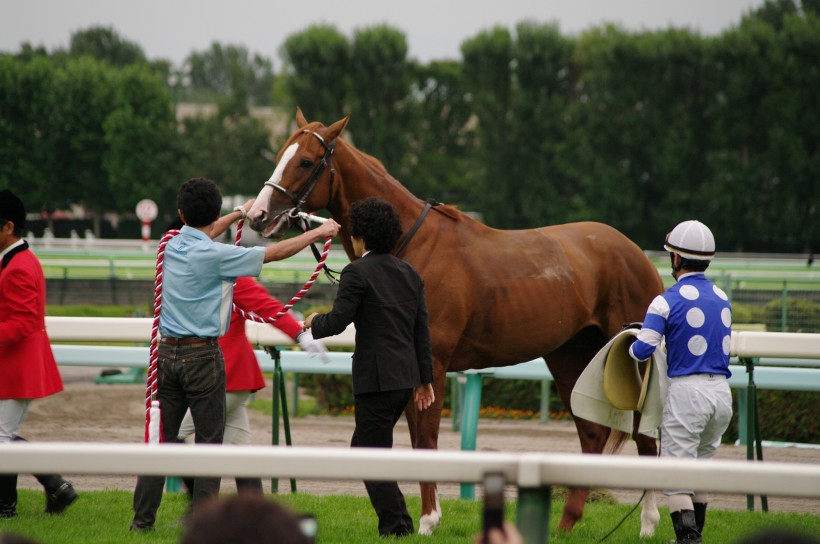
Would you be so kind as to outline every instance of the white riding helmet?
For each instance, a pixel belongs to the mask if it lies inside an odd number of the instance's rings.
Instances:
[[[667,234],[664,247],[668,251],[677,254],[686,259],[706,261],[710,260],[714,257],[715,251],[715,243],[713,235],[709,228],[702,223],[696,220],[688,220],[677,225],[671,232]]]

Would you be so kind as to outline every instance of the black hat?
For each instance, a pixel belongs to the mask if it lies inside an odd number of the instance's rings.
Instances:
[[[0,219],[4,219],[13,222],[16,229],[23,229],[25,226],[25,220],[26,214],[23,202],[8,189],[5,189],[0,192]]]

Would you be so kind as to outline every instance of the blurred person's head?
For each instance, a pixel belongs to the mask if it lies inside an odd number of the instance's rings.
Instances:
[[[781,528],[774,528],[770,529],[765,529],[752,535],[741,539],[737,544],[820,544],[820,539],[808,534],[794,530]]]
[[[239,544],[311,544],[314,540],[305,534],[299,516],[281,504],[258,496],[246,495],[240,495],[224,500],[215,500],[202,504],[195,509],[181,540],[180,544],[222,544],[226,543]]]

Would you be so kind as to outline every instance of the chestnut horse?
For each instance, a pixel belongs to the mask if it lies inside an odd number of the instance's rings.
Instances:
[[[511,365],[544,357],[565,407],[570,410],[570,394],[577,379],[595,353],[626,324],[643,320],[649,302],[664,289],[659,274],[640,248],[615,229],[601,223],[585,222],[514,231],[492,229],[449,206],[430,206],[417,198],[388,173],[379,160],[360,151],[340,136],[350,116],[327,126],[306,120],[300,109],[296,113],[297,131],[291,135],[279,154],[276,169],[259,194],[249,214],[251,228],[270,238],[282,237],[299,211],[328,210],[341,227],[339,237],[350,259],[354,259],[348,219],[349,204],[372,195],[388,201],[397,209],[408,244],[399,241],[400,257],[413,265],[424,279],[432,339],[435,404],[422,413],[410,402],[405,412],[414,448],[436,449],[447,372]],[[583,419],[574,418],[583,453],[603,453],[611,429]],[[435,483],[421,483],[422,513],[418,532],[429,535],[442,519]],[[574,488],[570,493],[558,528],[569,531],[581,517],[589,489]],[[640,455],[657,455],[655,440],[639,434],[636,439]],[[653,500],[645,502],[642,520],[657,524],[657,509]],[[655,526],[641,532],[651,534]]]

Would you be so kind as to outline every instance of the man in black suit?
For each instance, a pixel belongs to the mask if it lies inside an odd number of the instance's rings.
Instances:
[[[331,311],[325,314],[312,314],[305,320],[304,328],[312,328],[314,338],[321,338],[342,333],[351,322],[355,323],[356,334],[352,373],[356,427],[351,441],[351,447],[392,447],[394,426],[412,397],[418,409],[423,410],[433,404],[435,397],[432,385],[432,353],[423,281],[415,269],[408,263],[390,254],[402,233],[398,214],[391,204],[377,198],[369,198],[352,204],[349,214],[354,252],[357,258],[343,269],[338,293]],[[381,536],[413,534],[413,524],[397,482],[366,481],[365,485],[372,504],[379,518],[379,532]]]

